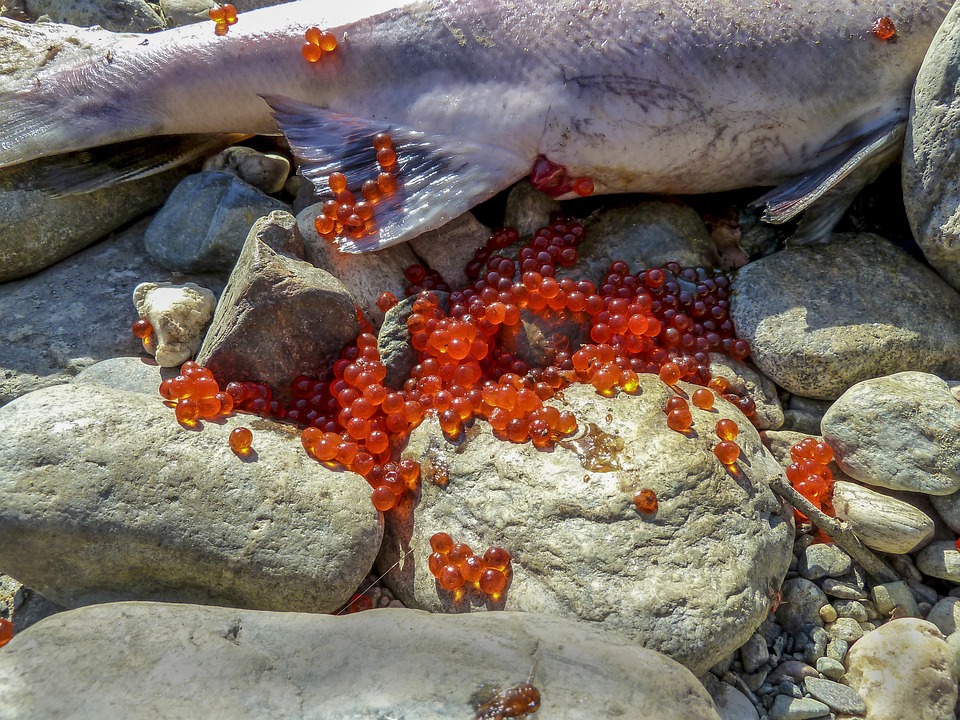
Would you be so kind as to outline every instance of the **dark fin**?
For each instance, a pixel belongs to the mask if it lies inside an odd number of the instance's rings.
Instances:
[[[750,204],[750,207],[765,207],[761,220],[773,224],[784,224],[794,219],[802,212],[807,211],[790,242],[797,244],[810,244],[827,241],[830,233],[860,190],[875,179],[901,152],[906,123],[895,122],[873,131],[840,155],[812,172],[769,192]]]
[[[82,194],[149,176],[215,153],[250,136],[239,134],[195,134],[161,136],[121,142],[73,152],[45,159],[36,175],[29,183],[28,187],[45,191],[54,196]]]
[[[329,193],[324,179],[333,171],[345,173],[350,189],[359,188],[365,180],[375,179],[378,171],[371,138],[379,132],[389,132],[398,158],[394,171],[398,181],[398,190],[377,202],[375,215],[376,231],[360,239],[336,238],[339,248],[347,253],[377,250],[409,240],[423,233],[441,226],[521,179],[528,173],[532,161],[502,146],[483,145],[466,138],[433,136],[384,121],[380,122],[333,112],[282,97],[265,96],[293,152],[301,162],[299,173],[312,181],[319,191]]]

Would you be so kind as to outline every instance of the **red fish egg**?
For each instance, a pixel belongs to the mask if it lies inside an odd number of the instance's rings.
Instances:
[[[668,413],[674,410],[681,409],[689,409],[688,403],[682,396],[675,395],[668,398],[664,407],[664,412]]]
[[[379,199],[381,195],[381,190],[376,180],[366,180],[361,187],[361,193],[367,202],[372,203],[376,203]]]
[[[452,537],[447,532],[436,532],[429,540],[431,548],[434,552],[446,555],[451,551],[454,545]]]
[[[872,29],[873,34],[881,41],[888,41],[893,39],[896,34],[896,27],[894,21],[888,16],[884,16],[877,19]]]
[[[309,27],[305,32],[304,37],[305,41],[309,43],[319,47],[319,43],[321,31],[318,27]]]
[[[444,590],[453,591],[460,589],[464,584],[464,579],[460,569],[456,565],[449,564],[442,567],[438,578],[439,584]]]
[[[398,300],[394,294],[389,292],[382,292],[377,299],[377,306],[382,312],[386,312],[391,308],[398,304]]]
[[[668,427],[673,430],[679,432],[685,432],[690,429],[692,422],[692,415],[688,409],[676,409],[669,412],[666,419]]]
[[[142,340],[148,338],[153,332],[152,324],[147,320],[142,318],[132,323],[131,330],[135,337]]]
[[[178,401],[175,411],[176,419],[181,423],[188,425],[192,425],[199,418],[199,408],[197,402],[191,399],[182,399]]]
[[[462,565],[459,566],[460,570],[465,582],[471,584],[478,584],[484,569],[484,562],[476,556],[472,556],[465,559]]]
[[[510,553],[505,549],[501,547],[491,547],[483,554],[483,563],[488,568],[504,571],[510,563],[512,558]]]
[[[372,141],[373,147],[377,150],[393,147],[393,143],[392,138],[389,134],[384,132],[385,133],[378,133],[374,136]]]
[[[740,454],[740,447],[734,442],[730,440],[722,440],[714,447],[713,452],[720,462],[726,465],[731,465],[736,462]]]
[[[811,454],[812,459],[822,465],[828,465],[834,458],[834,452],[831,446],[824,442],[819,442],[813,447]]]
[[[717,436],[726,441],[732,441],[739,435],[739,428],[734,420],[723,418],[716,423],[715,429]]]
[[[337,46],[337,41],[335,36],[329,31],[322,31],[318,38],[318,43],[321,49],[325,52],[331,52],[335,50]]]
[[[469,545],[464,543],[455,543],[451,548],[448,554],[449,562],[454,565],[459,566],[464,562],[466,558],[472,556],[473,552]]]
[[[315,229],[319,235],[329,235],[333,233],[335,229],[336,223],[335,219],[324,214],[321,214],[316,217],[314,221]]]
[[[302,55],[307,62],[311,63],[315,63],[319,61],[323,55],[323,51],[315,44],[309,42],[302,44],[301,51]]]
[[[388,172],[381,172],[377,177],[377,184],[382,194],[389,194],[395,191],[397,187],[397,182],[395,176]]]
[[[656,493],[652,489],[644,488],[636,493],[633,497],[634,504],[637,511],[644,514],[652,514],[657,512],[658,508],[658,499]]]
[[[785,473],[787,478],[793,486],[802,481],[807,477],[807,473],[801,467],[797,462],[792,463],[786,468]]]
[[[707,384],[708,388],[722,395],[728,391],[729,387],[729,383],[725,378],[719,377],[714,377],[709,380]]]
[[[248,453],[252,445],[253,435],[252,431],[245,427],[237,427],[232,430],[229,436],[229,444],[231,448],[235,453],[242,454]]]
[[[336,195],[338,195],[347,189],[347,177],[341,172],[333,172],[328,177],[328,184],[331,191]]]
[[[488,595],[499,595],[504,589],[506,585],[506,577],[504,573],[496,569],[488,568],[482,572],[479,582],[479,587],[481,591]]]
[[[712,392],[704,388],[699,388],[693,392],[692,398],[693,404],[700,409],[708,411],[714,407],[715,397]]]
[[[217,417],[220,413],[221,407],[220,401],[214,396],[212,397],[202,397],[197,402],[197,413],[199,418],[209,419]]]
[[[376,154],[378,164],[382,169],[387,170],[391,168],[396,164],[397,160],[396,152],[391,147],[385,147],[378,150]]]
[[[381,485],[377,487],[372,491],[371,500],[375,508],[381,512],[385,512],[395,507],[397,500],[397,495],[386,486]]]
[[[675,362],[667,362],[662,365],[658,373],[661,380],[666,384],[673,387],[680,380],[681,374],[680,369]]]
[[[578,177],[573,182],[573,187],[572,185],[573,192],[582,197],[588,196],[593,194],[595,188],[592,179],[585,177]]]
[[[439,553],[435,552],[428,557],[428,567],[431,573],[434,577],[438,577],[441,570],[446,563],[446,556]]]
[[[374,211],[373,205],[367,201],[359,201],[354,204],[354,213],[364,221],[368,221],[373,217]]]

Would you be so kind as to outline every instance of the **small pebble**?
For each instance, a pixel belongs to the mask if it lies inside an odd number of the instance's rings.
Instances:
[[[816,627],[812,633],[812,641],[807,645],[805,653],[805,659],[810,665],[814,665],[817,659],[825,654],[826,648],[830,638],[829,633],[823,628]]]
[[[867,596],[863,587],[851,582],[837,580],[833,578],[826,578],[822,584],[822,591],[828,595],[842,599],[855,600],[866,599]]]
[[[839,681],[845,673],[845,669],[843,663],[828,656],[818,658],[816,666],[817,671],[832,680]]]
[[[817,543],[806,548],[800,559],[799,572],[801,576],[813,580],[829,577],[835,578],[844,575],[852,569],[852,560],[843,550],[833,544]]]
[[[827,623],[834,622],[838,616],[837,610],[830,604],[822,606],[819,612],[821,618]]]
[[[769,653],[766,641],[761,635],[754,633],[740,649],[741,659],[745,673],[750,674],[754,673],[769,660]],[[756,683],[758,688],[760,683]]]
[[[817,700],[809,698],[796,698],[785,695],[777,695],[770,710],[770,720],[805,720],[827,716],[830,711],[829,706]]]
[[[848,714],[863,715],[866,711],[866,705],[862,697],[853,689],[830,680],[814,678],[808,678],[805,682],[805,688],[814,698],[826,704],[834,711]]]
[[[779,664],[769,676],[769,682],[774,684],[778,683],[783,679],[787,679],[799,683],[804,677],[815,677],[818,673],[813,667],[801,661],[795,660],[790,660]]]
[[[863,630],[858,622],[850,618],[838,618],[838,620],[831,624],[826,628],[831,638],[841,639],[851,643],[855,642],[864,636]]]
[[[845,618],[850,618],[862,623],[868,620],[866,608],[862,604],[857,601],[849,600],[851,601],[839,601],[832,604],[835,609],[838,617]]]
[[[830,658],[842,663],[849,648],[849,643],[845,640],[834,638],[828,644],[826,653],[826,657]]]

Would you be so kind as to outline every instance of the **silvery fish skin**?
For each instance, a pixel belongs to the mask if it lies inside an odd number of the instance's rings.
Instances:
[[[215,36],[211,22],[144,36],[81,31],[35,73],[0,86],[0,166],[52,154],[155,135],[194,133],[277,133],[277,121],[315,181],[345,161],[348,178],[362,139],[388,129],[413,156],[397,170],[406,192],[378,235],[355,247],[382,248],[439,225],[527,175],[539,155],[565,168],[570,177],[590,177],[597,193],[633,192],[698,193],[781,183],[829,162],[866,137],[907,118],[912,84],[931,39],[952,3],[939,0],[903,0],[882,5],[846,0],[741,1],[709,0],[442,0],[403,4],[388,0],[328,3],[305,0],[243,14],[225,37]],[[340,40],[339,48],[314,65],[304,61],[300,51],[307,27],[329,28]],[[882,13],[896,24],[896,42],[880,40],[871,30]]]

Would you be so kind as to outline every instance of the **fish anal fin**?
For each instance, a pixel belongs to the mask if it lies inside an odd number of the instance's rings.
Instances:
[[[313,183],[324,199],[333,197],[326,180],[333,171],[346,175],[348,187],[360,201],[360,189],[365,181],[376,180],[380,172],[372,142],[377,133],[389,133],[396,156],[396,164],[389,169],[396,182],[395,190],[383,194],[374,206],[374,214],[365,232],[336,235],[337,244],[344,252],[360,252],[376,250],[409,240],[425,232],[439,227],[516,182],[528,173],[532,160],[504,146],[481,143],[470,138],[452,138],[423,132],[386,121],[375,121],[334,112],[281,97],[266,96],[279,125],[300,165],[299,172]]]
[[[856,195],[879,175],[901,152],[906,123],[897,121],[890,123],[867,134],[841,154],[807,174],[770,191],[750,204],[754,208],[764,208],[762,221],[773,224],[785,224],[805,212],[796,234],[789,241],[795,244],[808,244],[825,241]]]

